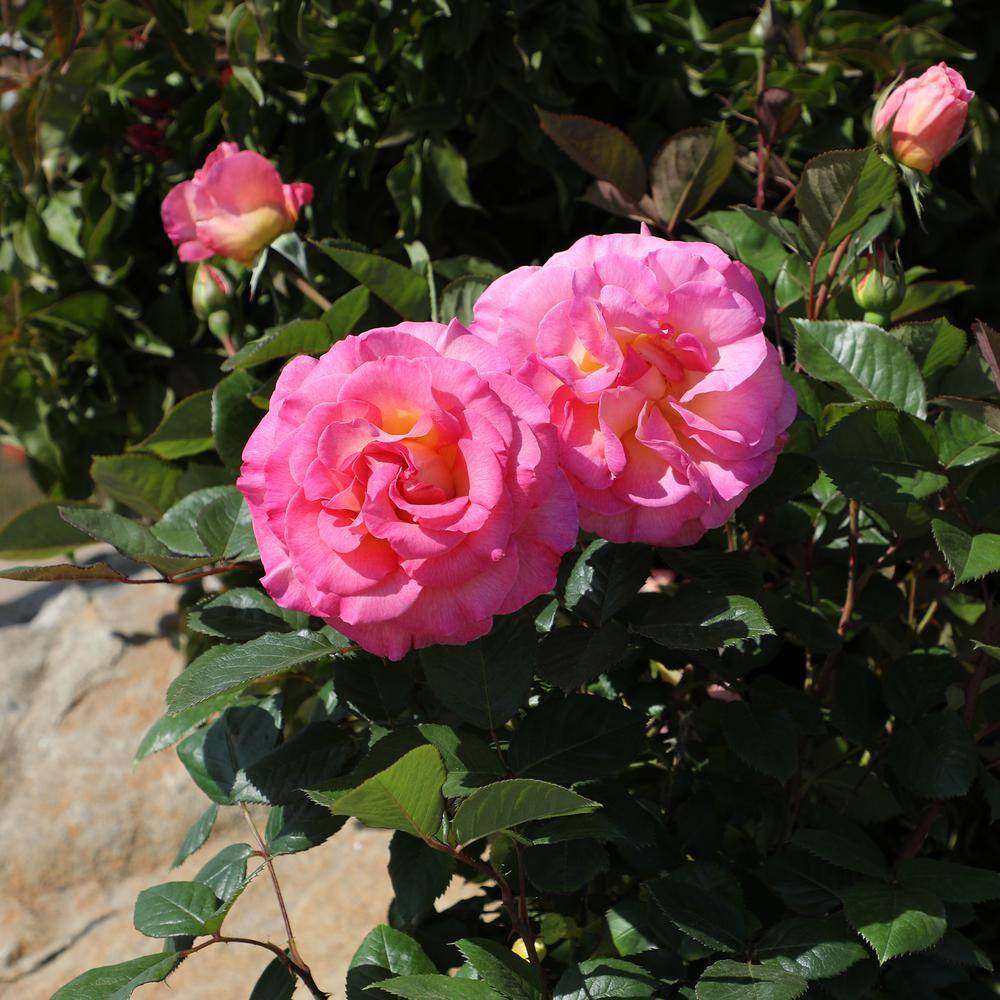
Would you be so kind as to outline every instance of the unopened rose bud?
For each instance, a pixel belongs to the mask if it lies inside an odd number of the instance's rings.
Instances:
[[[908,80],[892,91],[877,110],[873,120],[873,130],[877,139],[885,138],[898,162],[921,172],[928,173],[937,166],[957,142],[967,118],[968,105],[975,94],[966,87],[963,76],[943,62],[928,69],[919,77]]]
[[[759,96],[757,104],[757,118],[762,133],[768,145],[772,144],[779,138],[789,133],[799,120],[801,114],[801,110],[792,93],[783,87],[766,88]]]
[[[230,280],[218,269],[210,265],[200,263],[195,274],[191,294],[192,307],[199,319],[206,320],[215,312],[226,309],[233,290]]]
[[[770,0],[765,0],[755,20],[748,31],[748,41],[752,47],[764,49],[767,53],[772,54],[778,51],[785,41],[785,32],[778,15],[774,10]]]
[[[852,285],[853,296],[857,305],[865,311],[865,320],[883,325],[889,321],[891,314],[902,302],[905,296],[906,288],[905,278],[894,262],[881,255],[881,259],[874,258],[870,259],[867,269],[856,278]]]

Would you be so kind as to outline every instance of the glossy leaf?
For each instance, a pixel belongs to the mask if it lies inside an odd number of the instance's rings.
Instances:
[[[460,842],[467,843],[488,835],[531,821],[553,817],[587,813],[599,808],[599,804],[560,786],[539,780],[516,778],[497,782],[476,790],[463,800],[454,817],[453,828]]]
[[[155,430],[135,447],[136,450],[149,451],[165,459],[176,459],[201,453],[214,447],[211,425],[211,405],[212,393],[207,390],[185,397],[168,412]]]
[[[136,929],[147,936],[163,938],[180,935],[200,935],[208,932],[206,924],[217,908],[216,896],[212,890],[200,882],[170,882],[141,891],[135,904],[134,923]]]
[[[943,936],[947,927],[943,905],[937,897],[927,891],[906,889],[884,883],[860,882],[849,888],[844,897],[844,907],[847,920],[874,949],[880,965],[897,956],[930,948]]]
[[[658,213],[671,232],[683,220],[699,213],[729,176],[735,162],[736,145],[723,124],[684,130],[671,137],[655,157],[650,168],[652,197]]]

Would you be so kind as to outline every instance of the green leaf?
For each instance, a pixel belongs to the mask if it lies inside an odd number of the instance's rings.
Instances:
[[[431,140],[428,144],[427,150],[431,167],[435,176],[443,189],[454,203],[464,208],[482,209],[469,188],[468,177],[468,165],[466,160],[452,144],[444,138]]]
[[[796,772],[798,765],[798,728],[787,711],[781,708],[764,710],[740,700],[721,704],[721,722],[726,743],[734,753],[750,767],[784,783]]]
[[[631,139],[615,127],[584,116],[560,114],[536,108],[541,128],[573,161],[594,177],[615,184],[632,202],[637,202],[646,194],[647,180],[646,169],[640,152]]]
[[[210,835],[215,823],[219,806],[213,802],[188,830],[170,868],[176,868],[192,854],[204,845]]]
[[[167,692],[167,704],[170,713],[178,713],[222,692],[242,688],[252,681],[282,675],[297,666],[336,654],[346,645],[346,640],[329,631],[315,632],[304,631],[282,634],[268,633],[243,644],[222,644],[212,647],[195,659],[171,684]]]
[[[725,125],[721,124],[687,129],[669,138],[652,162],[650,170],[652,198],[660,217],[672,232],[682,220],[698,214],[728,177],[735,163],[736,146]]]
[[[426,320],[429,316],[429,302],[427,281],[422,275],[391,260],[366,252],[341,246],[332,241],[315,243],[319,249],[406,320]]]
[[[883,676],[882,684],[884,698],[893,715],[903,721],[912,721],[929,710],[942,705],[945,699],[945,692],[955,673],[955,660],[951,653],[943,649],[929,649],[918,651],[894,661]]]
[[[443,894],[455,874],[456,864],[453,858],[431,848],[423,841],[397,830],[390,841],[388,870],[394,893],[393,913],[404,924],[414,924],[427,913],[433,910],[435,900]]]
[[[801,232],[811,253],[815,254],[821,247],[831,251],[846,236],[858,229],[868,216],[888,202],[896,189],[897,174],[874,147],[861,150],[836,150],[824,153],[807,162],[800,177],[795,200],[800,213]]]
[[[125,555],[137,561],[147,563],[166,575],[181,573],[204,564],[205,560],[198,558],[193,559],[175,555],[160,542],[144,525],[115,513],[87,508],[61,507],[60,512],[64,520],[98,540],[109,543]]]
[[[975,777],[978,760],[975,742],[958,713],[947,710],[942,712],[926,715],[914,723],[898,726],[893,733],[889,746],[888,761],[891,768],[902,784],[913,793],[926,799],[945,799],[965,795]]]
[[[595,696],[573,695],[566,698],[551,698],[538,707],[530,710],[516,730],[509,747],[508,765],[513,773],[523,778],[536,778],[556,783],[569,784],[579,781],[613,776],[628,767],[645,743],[645,726],[643,716],[619,703]]]
[[[207,700],[189,709],[174,715],[168,714],[159,719],[148,729],[135,753],[133,763],[137,763],[148,756],[174,745],[190,731],[214,713],[229,706],[235,698],[235,693],[229,692]]]
[[[610,867],[610,860],[607,850],[595,840],[586,838],[561,841],[549,844],[535,844],[526,848],[524,852],[524,860],[529,880],[540,892],[564,894],[577,891]]]
[[[943,905],[937,897],[926,891],[905,889],[883,883],[859,882],[849,888],[843,897],[846,919],[873,948],[880,964],[900,955],[922,951],[933,946],[944,934],[948,926]]]
[[[454,817],[453,828],[459,841],[467,843],[526,822],[559,816],[587,813],[599,808],[599,804],[560,786],[532,779],[517,778],[497,782],[474,791],[461,803]]]
[[[165,512],[176,499],[177,486],[181,473],[179,468],[168,464],[153,456],[136,454],[111,456],[96,456],[91,465],[91,476],[97,486],[104,490],[111,498],[133,510],[142,517],[156,518]]]
[[[631,896],[622,900],[606,913],[606,920],[611,940],[619,955],[625,957],[657,949],[661,945],[659,926],[662,922],[637,896]]]
[[[380,989],[365,989],[372,984],[384,982],[388,977],[429,974],[436,974],[436,968],[414,939],[385,925],[380,925],[369,932],[351,960],[347,974],[346,992],[347,1000],[388,1000],[389,995]]]
[[[932,522],[933,535],[955,576],[955,585],[979,579],[1000,569],[1000,534],[984,532],[974,533],[957,521],[934,518]]]
[[[482,981],[434,974],[416,974],[396,977],[376,983],[377,992],[386,993],[409,1000],[503,1000],[502,996]],[[373,991],[368,991],[365,996],[371,996]]]
[[[864,408],[844,417],[821,439],[815,455],[821,466],[836,486],[847,496],[865,503],[879,504],[888,503],[902,504],[927,497],[947,486],[947,477],[940,472],[933,430],[927,424],[910,415],[887,409]]]
[[[348,657],[334,664],[334,687],[338,700],[367,720],[383,723],[393,719],[404,711],[411,702],[414,686],[413,676],[406,666],[367,654]]]
[[[496,750],[476,733],[458,730],[439,724],[421,724],[419,728],[420,734],[439,750],[448,773],[443,792],[446,797],[458,797],[466,795],[474,789],[498,780],[506,775],[506,770]]]
[[[335,815],[353,816],[366,826],[398,830],[423,838],[435,836],[439,829],[444,806],[441,789],[447,774],[436,747],[425,745],[412,750],[395,763],[338,798],[330,808]]]
[[[75,978],[57,991],[50,1000],[127,1000],[138,987],[150,983],[161,982],[184,960],[180,954],[159,952],[115,965],[92,969]]]
[[[165,938],[180,935],[191,935],[196,936],[207,933],[206,922],[215,913],[217,906],[216,896],[210,888],[199,882],[170,882],[141,891],[134,907],[134,927],[141,933],[150,937]]]
[[[599,625],[606,623],[611,617],[630,603],[649,576],[651,564],[651,553],[648,546],[636,544],[617,545],[603,540],[597,540],[588,545],[571,570],[565,589],[565,605],[578,615]]]
[[[525,700],[530,687],[536,661],[538,638],[532,621],[526,615],[500,617],[489,635],[463,646],[432,646],[421,651],[420,658],[431,690],[440,702],[464,721],[484,729],[498,729],[511,718]]]
[[[254,587],[238,587],[204,599],[196,604],[187,611],[186,624],[189,629],[204,634],[240,642],[258,638],[267,632],[286,633],[306,629],[309,624],[309,616],[301,612],[291,611],[281,608],[266,594]]]
[[[1000,899],[1000,873],[988,869],[976,868],[951,862],[921,858],[913,858],[901,862],[896,871],[896,878],[904,888],[928,892],[949,903],[975,904]]]
[[[766,932],[757,947],[757,958],[767,964],[777,964],[787,972],[809,980],[825,979],[838,975],[858,962],[867,959],[870,953],[849,931],[842,917],[811,918],[795,917],[780,922]]]
[[[268,964],[255,985],[248,1000],[291,1000],[298,982],[297,977],[289,971],[285,962],[281,959],[276,958]]]
[[[244,561],[259,559],[249,508],[243,496],[235,487],[223,488],[225,492],[205,506],[198,514],[195,527],[199,538],[207,551],[214,559]]]
[[[227,468],[234,472],[240,469],[243,450],[250,435],[260,421],[260,413],[248,397],[260,386],[259,381],[244,371],[235,371],[218,382],[212,393],[212,434],[217,452]]]
[[[752,598],[741,596],[725,596],[689,585],[667,600],[658,602],[643,622],[632,627],[633,631],[669,648],[684,650],[715,649],[773,633],[760,605]]]
[[[730,960],[724,960],[711,964],[696,983],[695,1000],[795,1000],[808,989],[808,983],[802,976],[791,973],[777,965],[766,964],[762,965]]]
[[[242,802],[267,802],[265,798],[248,776],[248,770],[277,746],[280,734],[273,716],[265,708],[256,704],[229,708],[213,723],[194,732],[178,745],[177,753],[192,779],[212,801],[226,805]]]
[[[195,881],[207,886],[223,906],[233,900],[241,892],[246,880],[247,861],[255,852],[248,844],[239,843],[225,847],[202,867],[194,877]]]
[[[845,829],[799,829],[792,837],[792,843],[809,851],[825,861],[838,867],[876,878],[887,878],[888,870],[882,853],[875,843],[858,828],[848,823]]]
[[[513,953],[510,949],[494,941],[481,938],[461,938],[454,944],[487,985],[509,1000],[545,1000],[545,991],[540,975],[531,964]]]
[[[265,840],[268,852],[274,856],[298,853],[311,849],[325,842],[345,824],[346,818],[332,815],[328,808],[316,804],[304,795],[296,795],[291,801],[273,806],[270,811],[265,831]]]
[[[747,916],[739,883],[725,868],[711,862],[692,862],[677,869],[669,875],[647,882],[645,887],[657,905],[672,923],[682,931],[713,950],[727,952],[737,952],[744,948],[748,932]]]
[[[768,859],[762,871],[762,878],[770,890],[793,912],[808,916],[824,915],[839,904],[839,899],[845,889],[854,879],[850,874],[829,864],[806,852],[786,847],[779,853]]]
[[[263,336],[246,344],[234,355],[226,359],[222,366],[225,371],[249,368],[278,359],[302,354],[319,355],[352,331],[368,309],[370,294],[366,287],[358,286],[336,299],[320,320],[298,320],[270,330]]]
[[[320,785],[342,775],[356,755],[356,744],[336,723],[328,720],[312,721],[281,744],[246,768],[246,776],[251,783],[262,792],[268,802],[289,804],[301,799],[300,789]]]
[[[90,536],[66,522],[60,515],[60,501],[43,501],[17,513],[0,527],[0,559],[43,559],[62,554],[91,541]]]
[[[196,490],[188,494],[168,509],[158,522],[151,527],[152,534],[163,544],[175,552],[189,556],[209,556],[208,548],[197,534],[197,521],[201,512],[218,498],[229,495],[234,487],[227,485],[217,485]]]
[[[25,582],[49,582],[78,580],[83,581],[98,581],[121,582],[129,578],[103,561],[81,566],[70,564],[61,564],[37,566],[17,566],[0,570],[0,579],[6,579]]]
[[[871,324],[844,320],[816,321],[792,319],[797,333],[796,356],[803,369],[814,377],[837,385],[856,399],[888,402],[900,409],[922,418],[926,413],[926,394],[923,379],[911,354],[896,340],[880,328]]]
[[[938,306],[962,294],[974,290],[975,286],[962,280],[950,280],[948,281],[930,281],[912,282],[908,284],[903,303],[892,312],[891,321],[899,322],[911,316],[919,314],[933,307]]]
[[[614,620],[599,628],[588,628],[578,625],[553,629],[543,639],[539,649],[538,674],[547,681],[567,693],[611,670],[626,657],[628,650],[628,633],[622,624]]]
[[[593,958],[566,969],[557,984],[553,993],[553,1000],[613,1000],[619,998],[626,1000],[655,997],[657,989],[657,983],[646,970],[637,964],[617,958]]]
[[[211,390],[205,390],[186,397],[172,408],[153,432],[130,450],[150,451],[162,458],[170,460],[198,454],[214,447],[211,426]]]
[[[483,292],[492,283],[489,278],[473,275],[463,275],[446,285],[441,294],[439,321],[447,325],[453,317],[466,326],[472,323],[474,306]]]
[[[719,246],[735,259],[749,263],[769,281],[774,283],[779,270],[786,261],[791,260],[778,237],[739,211],[733,210],[722,210],[709,212],[692,221],[692,225],[704,239]]]
[[[958,364],[966,352],[966,337],[964,332],[943,317],[932,320],[906,323],[892,327],[888,334],[903,344],[919,364],[921,373],[928,382]]]

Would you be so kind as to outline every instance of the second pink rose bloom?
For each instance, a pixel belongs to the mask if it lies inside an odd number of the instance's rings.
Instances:
[[[585,237],[539,267],[522,267],[492,283],[477,302],[472,330],[504,353],[513,374],[544,399],[560,440],[560,460],[578,499],[581,527],[612,541],[677,546],[695,543],[707,530],[723,525],[751,490],[770,475],[796,411],[796,396],[783,377],[776,349],[761,331],[766,311],[751,272],[712,244],[667,241],[645,233]]]
[[[252,151],[240,149],[236,143],[223,142],[211,153],[192,179],[175,186],[163,201],[161,213],[167,235],[178,248],[178,255],[182,261],[198,261],[217,255],[230,258],[242,264],[251,264],[260,252],[280,235],[294,228],[301,208],[313,200],[313,187],[306,183],[284,184],[277,170],[266,158]]]

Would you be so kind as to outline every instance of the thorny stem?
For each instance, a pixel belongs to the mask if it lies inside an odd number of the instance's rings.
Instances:
[[[515,842],[515,848],[518,868],[519,888],[519,913],[522,925],[522,935],[530,962],[539,974],[544,978],[537,952],[534,933],[527,909],[526,878],[523,845],[519,842]]]
[[[843,636],[848,629],[853,613],[856,598],[858,537],[859,507],[858,501],[852,499],[849,503],[849,547],[848,576],[845,597],[837,629],[838,635]]]
[[[897,860],[897,865],[901,862],[912,858],[919,854],[934,823],[942,810],[943,806],[941,800],[930,803],[907,842],[904,846]]]
[[[246,804],[241,803],[241,811],[259,846],[260,855],[268,869],[280,910],[287,938],[289,955],[296,968],[297,972],[316,997],[325,997],[329,995],[318,989],[313,981],[309,967],[300,954],[295,941],[282,891],[274,867],[272,857],[251,816]]]
[[[831,285],[837,273],[853,234],[849,234],[840,243],[836,249],[826,276],[823,280],[816,298],[811,318],[816,320],[820,318],[827,302]],[[812,290],[815,273],[815,268],[822,253],[818,253],[814,266],[811,272],[810,295],[810,300],[812,303]]]
[[[240,943],[260,947],[274,954],[286,967],[290,973],[299,977],[316,1000],[328,1000],[330,995],[318,987],[308,969],[300,965],[280,948],[272,943],[244,937],[226,936],[215,934],[208,940],[178,953],[187,957],[206,948],[216,944]]]
[[[755,209],[764,210],[766,197],[766,186],[770,151],[762,128],[758,124],[757,143],[757,168],[755,202]],[[757,95],[759,99],[766,85],[767,65],[767,56],[762,56],[758,63],[757,86]]]
[[[132,585],[166,584],[183,584],[207,577],[245,568],[243,563],[227,563],[190,573],[183,573],[172,575],[165,575],[152,579],[124,579],[115,582]],[[96,579],[92,582],[107,582]],[[88,582],[84,579],[78,582]]]
[[[533,965],[540,970],[540,965],[535,946],[535,937],[528,918],[525,903],[522,918],[522,909],[509,884],[502,874],[485,861],[426,835],[422,838],[428,847],[450,856],[461,863],[473,868],[495,882],[500,892],[503,905],[509,916],[514,932],[524,940]],[[522,845],[514,843],[518,854],[519,871],[523,872],[521,861]],[[524,892],[522,883],[521,891],[523,903]]]
[[[279,254],[272,255],[278,258],[283,269],[292,282],[304,295],[325,312],[332,307],[332,302],[323,295],[302,275],[298,271],[291,262]]]

